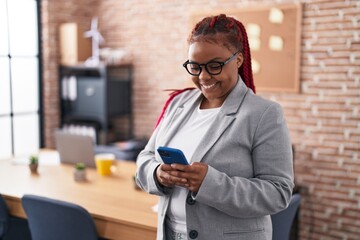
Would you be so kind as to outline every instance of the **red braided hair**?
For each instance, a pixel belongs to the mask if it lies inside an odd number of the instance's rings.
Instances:
[[[240,51],[243,55],[243,62],[238,71],[239,74],[248,88],[252,89],[255,94],[255,88],[252,71],[251,62],[251,57],[247,34],[245,28],[242,23],[232,17],[228,17],[224,14],[219,14],[221,15],[205,18],[196,24],[189,37],[188,42],[191,43],[199,41],[208,41],[224,45],[226,47],[231,51]],[[182,93],[182,92],[194,89],[195,88],[185,88],[187,89],[177,90],[171,93],[156,123],[155,129],[161,121],[164,114],[168,106],[174,97]]]
[[[188,41],[190,44],[194,42],[201,41],[207,41],[212,42],[223,45],[231,51],[240,51],[243,56],[243,62],[241,66],[238,71],[239,74],[248,88],[252,89],[255,94],[255,87],[253,79],[252,69],[251,62],[251,56],[247,34],[245,28],[242,23],[231,17],[227,17],[224,13],[219,15],[210,17],[206,17],[196,24],[189,37]]]
[[[174,97],[175,97],[183,92],[190,90],[196,89],[192,87],[187,88],[178,90],[174,89],[175,90],[168,90],[171,91],[170,96],[166,102],[159,117],[158,118],[155,125],[155,128],[159,125],[164,115],[169,104],[170,104]]]

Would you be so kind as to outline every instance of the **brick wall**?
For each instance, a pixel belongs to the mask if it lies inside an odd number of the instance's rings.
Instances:
[[[301,92],[296,94],[259,92],[258,94],[278,102],[283,106],[293,142],[295,146],[295,168],[296,180],[304,199],[301,206],[300,225],[300,239],[360,239],[360,233],[360,68],[360,1],[352,0],[303,0],[303,10],[301,64]],[[42,8],[44,75],[44,106],[46,146],[53,147],[51,131],[59,125],[58,91],[58,25],[66,21],[75,21],[88,28],[92,15],[99,15],[100,29],[106,40],[104,47],[123,48],[131,52],[133,56],[134,71],[133,97],[134,115],[134,132],[137,137],[147,137],[151,134],[155,122],[167,97],[163,89],[184,87],[190,84],[188,76],[181,65],[187,58],[187,47],[186,40],[189,30],[188,21],[191,11],[238,8],[254,4],[268,4],[294,2],[277,0],[249,1],[221,0],[205,1],[154,1],[111,0],[103,1],[42,1]]]

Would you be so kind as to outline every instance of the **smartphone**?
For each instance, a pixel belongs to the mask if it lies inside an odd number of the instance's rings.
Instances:
[[[180,149],[165,147],[160,146],[157,150],[161,157],[164,163],[169,164],[175,163],[180,164],[188,165],[189,164],[185,156],[181,150]]]

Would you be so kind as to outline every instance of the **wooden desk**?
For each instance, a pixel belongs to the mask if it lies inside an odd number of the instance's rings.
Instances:
[[[158,201],[157,197],[146,193],[140,190],[134,190],[133,177],[136,167],[134,163],[130,162],[118,162],[118,167],[116,172],[112,176],[106,177],[98,175],[95,169],[87,168],[87,182],[80,183],[73,180],[73,166],[64,164],[51,166],[40,165],[38,171],[39,175],[32,175],[26,164],[16,165],[10,161],[0,161],[0,192],[4,197],[12,215],[24,218],[27,218],[21,205],[21,197],[25,194],[33,194],[66,201],[80,205],[89,211],[95,221],[96,227],[99,235],[106,238],[113,239],[125,239],[129,240],[134,239],[156,239],[157,215],[151,209]]]

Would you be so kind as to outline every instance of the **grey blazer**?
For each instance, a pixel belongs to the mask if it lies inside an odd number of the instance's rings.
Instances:
[[[270,215],[286,208],[290,200],[294,186],[293,175],[292,150],[287,127],[280,105],[257,96],[247,87],[240,78],[237,84],[228,96],[214,122],[195,151],[191,160],[208,164],[208,171],[197,194],[189,193],[186,203],[186,218],[188,239],[216,240],[221,239],[268,240],[272,239],[272,225]],[[164,240],[164,220],[172,189],[159,186],[154,175],[156,167],[162,162],[156,150],[160,146],[166,146],[181,125],[200,102],[203,96],[200,90],[191,90],[183,93],[175,97],[169,106],[160,124],[154,132],[145,148],[138,156],[136,180],[138,185],[146,192],[160,196],[158,212],[158,219],[157,240]]]

